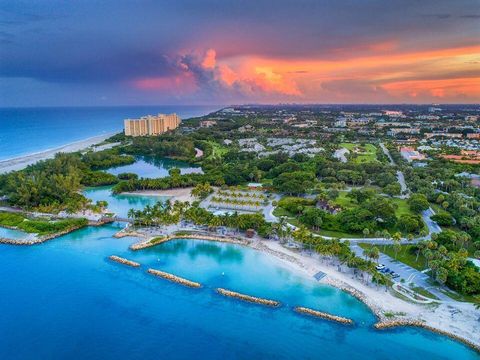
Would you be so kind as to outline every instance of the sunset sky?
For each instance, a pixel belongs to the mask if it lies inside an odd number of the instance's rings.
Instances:
[[[0,5],[0,106],[35,106],[175,104],[226,104],[291,102],[306,103],[480,103],[480,4],[478,0],[452,0],[312,1],[257,0],[253,1],[209,0],[141,1],[45,1],[1,0]]]

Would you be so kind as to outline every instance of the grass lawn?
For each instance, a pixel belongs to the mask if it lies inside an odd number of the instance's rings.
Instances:
[[[396,216],[399,217],[402,215],[406,214],[410,215],[414,213],[411,211],[406,199],[392,198],[389,199],[398,206],[395,212]]]
[[[210,159],[215,158],[221,157],[228,152],[228,148],[221,145],[213,141],[206,141],[212,148],[212,152],[208,158]]]
[[[371,144],[367,144],[363,145],[351,143],[341,143],[340,146],[345,148],[350,151],[350,156],[354,155],[353,149],[358,148],[362,153],[357,155],[352,161],[358,164],[361,163],[377,161],[376,153],[377,149],[375,145]]]
[[[414,288],[410,288],[419,294],[424,296],[435,300],[439,300],[439,298],[427,290],[421,287],[412,287]]]
[[[409,251],[414,245],[401,245],[401,250],[397,253],[396,260],[397,260],[418,270],[423,270],[427,268],[426,260],[421,253],[416,262],[416,254],[412,253]],[[378,249],[383,253],[389,256],[395,260],[395,254],[393,245],[377,245]],[[375,245],[369,244],[361,243],[358,245],[364,249],[371,247]]]
[[[337,231],[320,229],[319,231],[314,230],[310,230],[311,232],[316,234],[330,237],[343,238],[354,238],[363,237],[363,234],[354,234]],[[298,219],[296,219],[294,215],[284,209],[280,207],[276,207],[273,212],[274,215],[278,217],[284,216],[287,218],[287,222],[297,227],[302,226]],[[373,237],[373,233],[371,236]]]
[[[350,208],[354,206],[355,204],[352,200],[352,199],[346,196],[350,193],[347,191],[340,191],[338,196],[334,201],[335,204],[340,206],[344,208]]]
[[[449,297],[457,301],[475,303],[480,303],[480,296],[462,295],[455,292],[446,290],[440,289],[440,291]]]

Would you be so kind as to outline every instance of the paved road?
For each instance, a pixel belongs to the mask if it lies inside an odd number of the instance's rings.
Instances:
[[[388,158],[391,164],[391,165],[395,165],[395,163],[388,150],[385,146],[384,143],[380,143],[380,147],[381,147],[384,153]]]
[[[380,255],[378,262],[384,265],[395,272],[401,276],[394,280],[398,282],[402,279],[406,280],[405,281],[405,285],[412,283],[427,290],[436,296],[441,300],[446,302],[450,302],[453,300],[451,298],[444,294],[435,287],[434,287],[428,282],[429,278],[427,275],[418,270],[413,268],[382,253]],[[358,244],[352,244],[351,248],[357,256],[363,257],[363,250]]]
[[[430,217],[436,214],[435,213],[431,208],[428,209],[422,212],[422,216],[423,220],[427,226],[429,231],[429,234],[436,233],[440,233],[442,230],[440,226],[434,221]]]
[[[403,198],[407,198],[409,197],[408,192],[408,188],[406,184],[405,179],[403,172],[399,171],[397,171],[397,178],[400,185],[402,194],[406,194],[398,197]]]

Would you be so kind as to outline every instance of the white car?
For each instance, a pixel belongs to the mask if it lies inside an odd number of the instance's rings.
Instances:
[[[377,271],[378,270],[381,270],[385,268],[385,265],[384,264],[380,264],[376,266]]]

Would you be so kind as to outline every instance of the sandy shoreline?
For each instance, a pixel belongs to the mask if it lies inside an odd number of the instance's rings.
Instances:
[[[335,287],[348,293],[360,300],[374,313],[379,320],[378,324],[393,322],[404,323],[420,323],[429,330],[438,332],[456,338],[460,341],[467,342],[478,350],[480,346],[480,337],[476,336],[480,333],[480,311],[476,310],[472,304],[453,301],[434,304],[425,305],[408,302],[393,295],[392,291],[386,291],[384,287],[370,286],[358,279],[353,277],[350,272],[339,272],[335,265],[330,264],[331,260],[320,261],[318,254],[313,258],[303,253],[287,249],[277,242],[269,240],[255,240],[249,239],[244,245],[255,249],[273,256],[278,259],[290,269],[301,276],[310,278],[320,271],[327,275],[319,282]]]
[[[20,170],[41,160],[53,158],[56,153],[61,152],[74,152],[82,150],[99,143],[114,135],[116,133],[109,133],[92,137],[82,140],[74,142],[55,148],[9,159],[4,160],[0,160],[0,174],[12,171]]]
[[[196,200],[191,194],[192,187],[187,187],[185,188],[178,188],[163,190],[142,190],[131,192],[124,192],[121,194],[128,195],[138,195],[149,196],[170,197],[174,201],[179,200],[177,201],[185,202],[187,201],[191,203]]]

